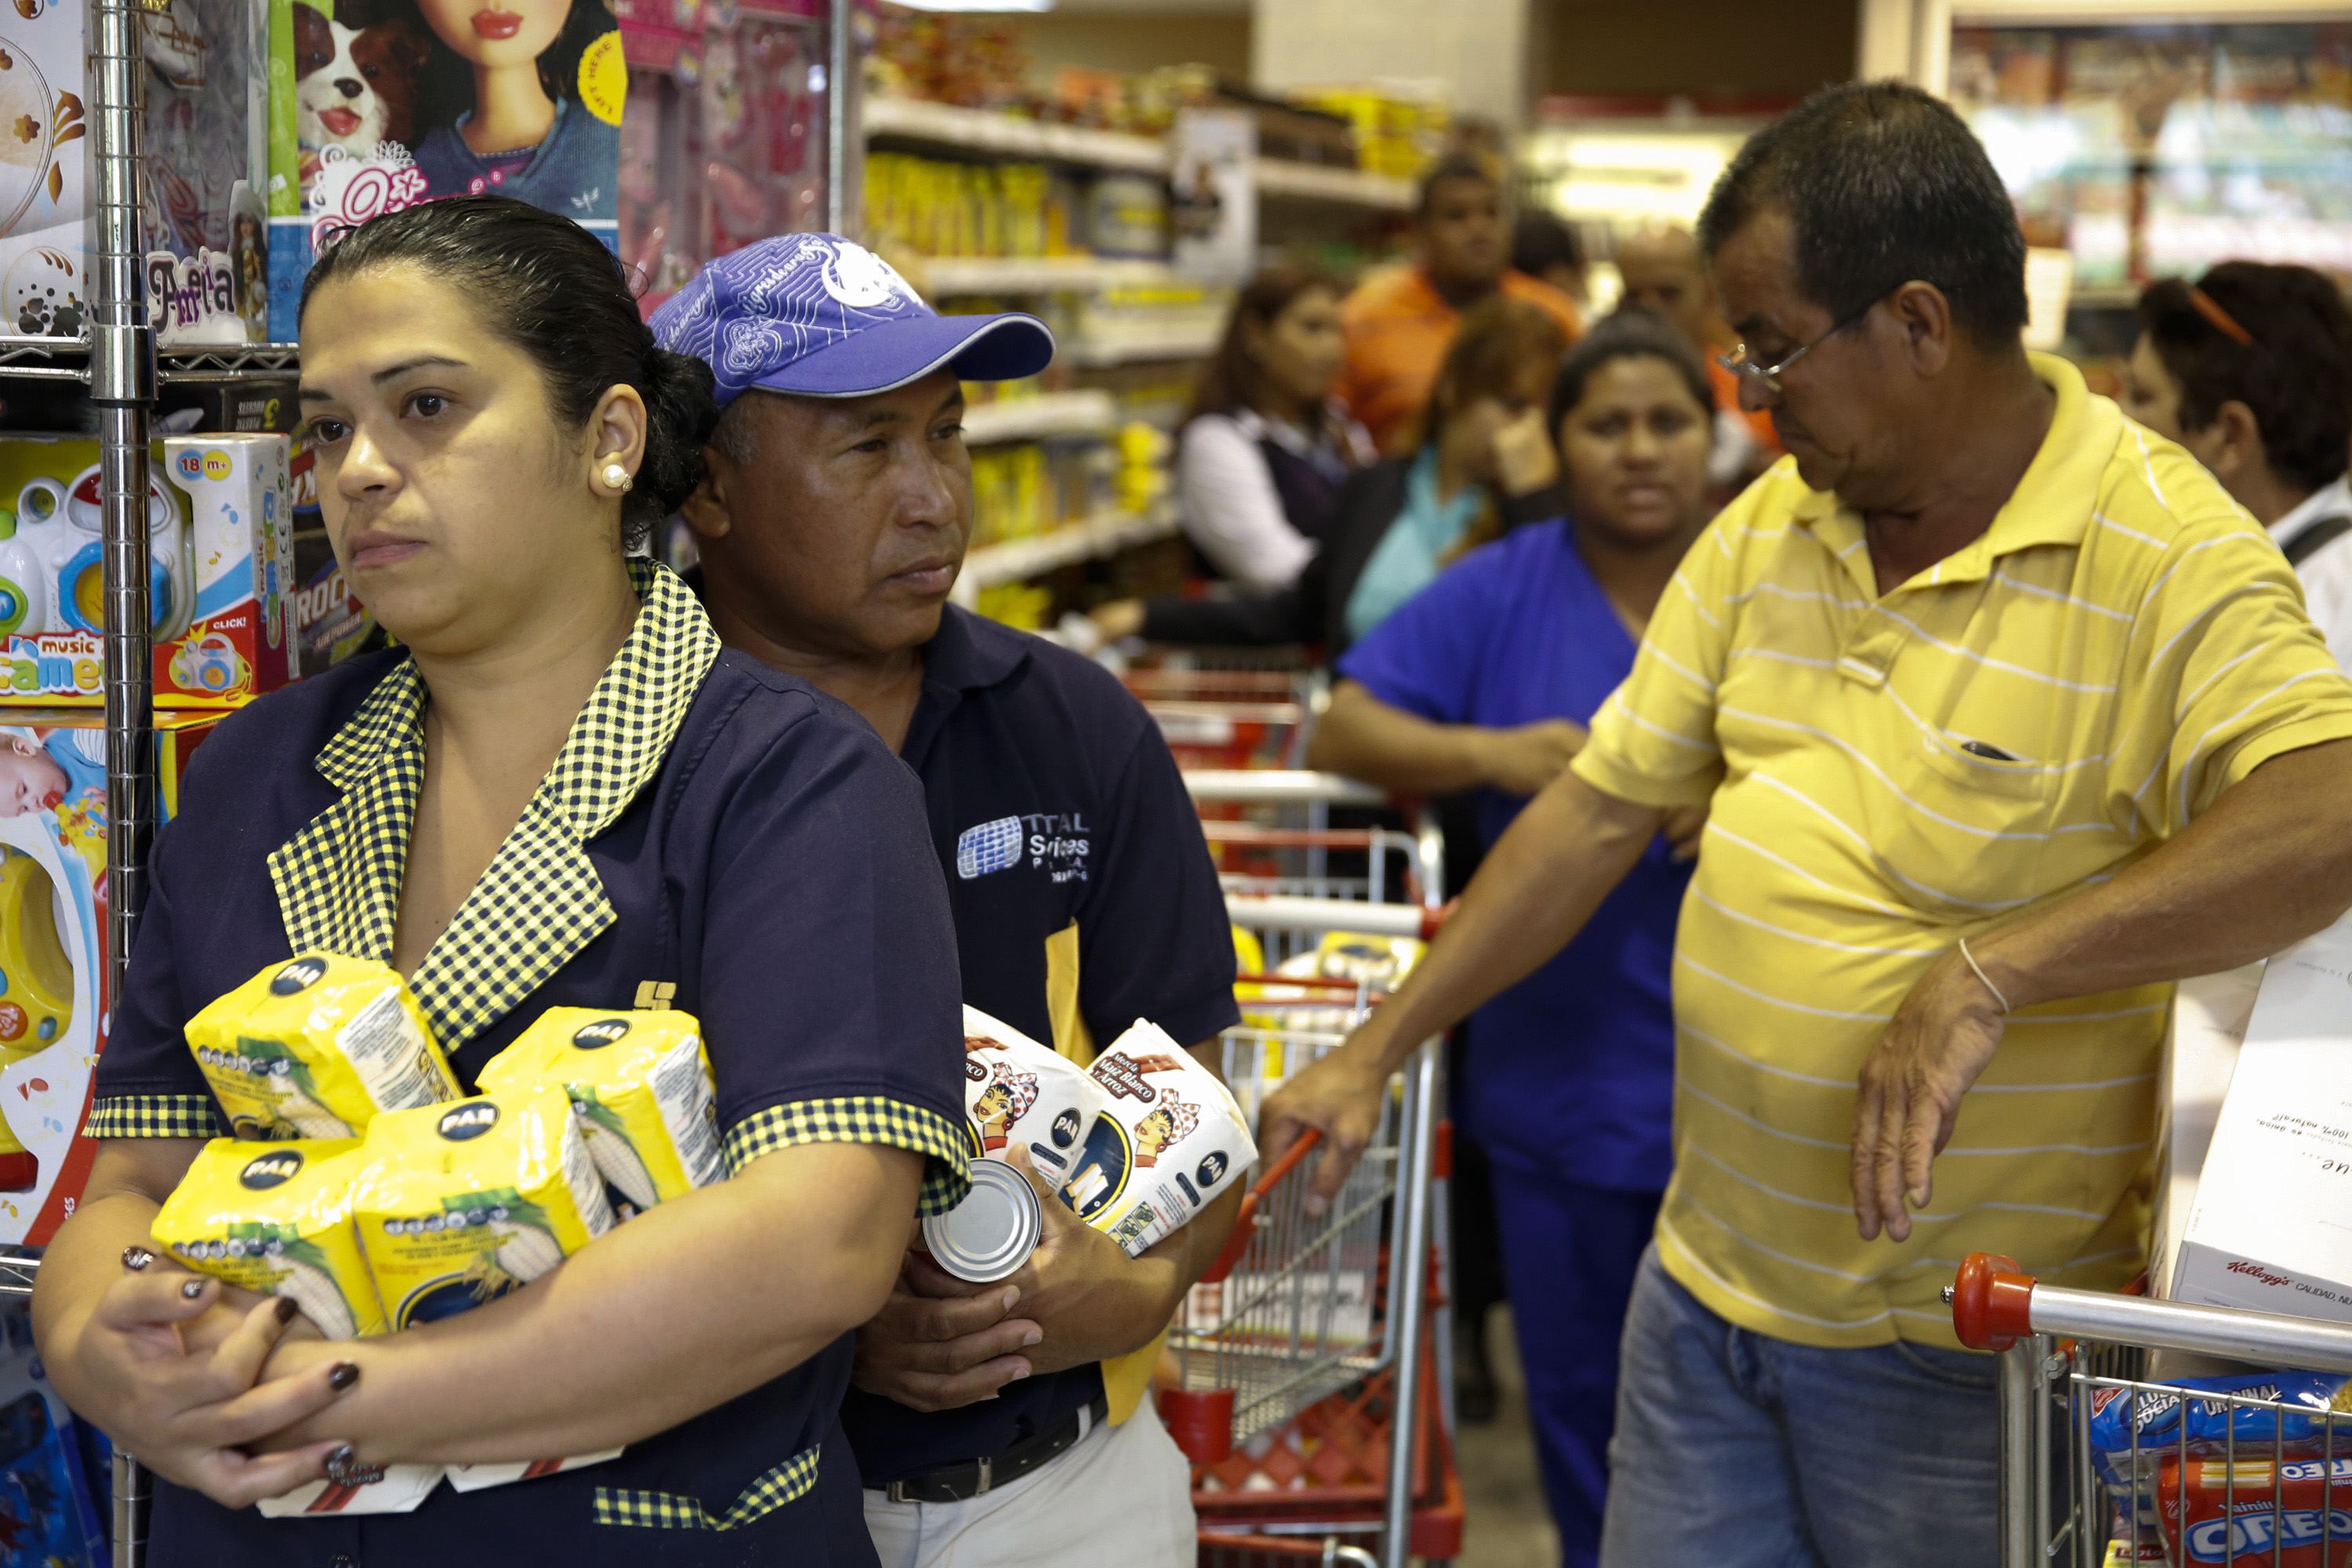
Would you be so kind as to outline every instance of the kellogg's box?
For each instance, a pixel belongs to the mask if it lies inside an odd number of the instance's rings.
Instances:
[[[154,701],[160,707],[229,707],[283,685],[296,674],[290,587],[292,563],[287,437],[268,433],[166,437],[152,454],[148,509]],[[75,437],[18,436],[0,439],[0,705],[103,704],[103,536],[97,442]]]

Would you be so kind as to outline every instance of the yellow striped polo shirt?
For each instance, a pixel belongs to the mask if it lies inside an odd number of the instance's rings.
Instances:
[[[2142,1267],[2152,1177],[2159,1057],[2169,985],[2039,1006],[2016,1016],[1937,1164],[1934,1196],[1906,1243],[1860,1240],[1852,1211],[1849,1146],[1857,1070],[1899,1004],[1937,954],[2032,905],[2086,888],[2160,843],[2268,757],[2352,734],[2352,690],[2308,620],[2292,572],[2261,528],[2183,451],[2129,422],[2063,361],[2036,356],[2035,372],[2056,396],[2053,422],[2032,464],[1984,536],[1883,596],[1876,590],[1861,517],[1780,464],[1728,508],[1696,543],[1655,613],[1632,675],[1600,713],[1575,771],[1608,795],[1658,806],[1711,804],[1711,821],[1679,926],[1673,982],[1676,1030],[1675,1170],[1657,1228],[1670,1274],[1723,1318],[1774,1337],[1829,1347],[1953,1340],[1937,1291],[1970,1249],[2008,1251],[2042,1276],[2092,1289],[2118,1286]]]

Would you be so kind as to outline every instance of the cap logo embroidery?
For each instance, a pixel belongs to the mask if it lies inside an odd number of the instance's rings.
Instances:
[[[823,286],[834,300],[846,308],[865,310],[919,302],[913,290],[888,264],[871,252],[857,247],[844,245],[826,258],[822,269]]]

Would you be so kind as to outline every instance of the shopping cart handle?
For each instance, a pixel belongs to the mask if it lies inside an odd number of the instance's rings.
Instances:
[[[2034,1331],[2031,1310],[2036,1279],[2021,1272],[2017,1261],[2004,1256],[1978,1252],[1969,1254],[1960,1267],[1954,1285],[1944,1293],[1951,1309],[1955,1332],[1963,1344],[1979,1351],[2004,1352]]]
[[[1244,1194],[1232,1231],[1223,1249],[1198,1282],[1207,1284],[1222,1282],[1237,1265],[1252,1239],[1259,1208],[1275,1187],[1296,1169],[1322,1139],[1320,1129],[1307,1128],[1272,1165],[1264,1171]]]

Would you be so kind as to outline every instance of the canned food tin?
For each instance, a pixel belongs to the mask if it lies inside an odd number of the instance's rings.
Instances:
[[[1010,1277],[1027,1262],[1042,1237],[1042,1214],[1036,1194],[1023,1173],[1003,1163],[978,1158],[970,1163],[971,1190],[954,1210],[927,1217],[920,1223],[926,1248],[941,1269],[967,1282],[986,1284]]]

